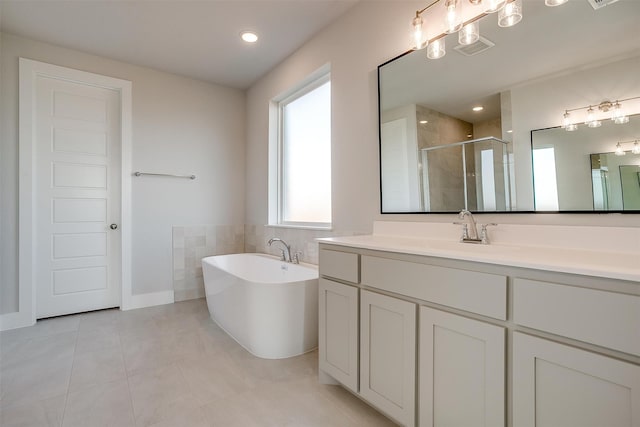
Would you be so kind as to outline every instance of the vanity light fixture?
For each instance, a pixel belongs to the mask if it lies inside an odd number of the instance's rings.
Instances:
[[[427,57],[430,59],[437,59],[442,57],[446,55],[445,38],[443,37],[430,42],[427,46]]]
[[[444,46],[444,37],[448,34],[458,32],[458,40],[460,45],[470,45],[480,40],[479,25],[479,20],[491,13],[500,11],[498,22],[501,27],[508,27],[517,24],[522,18],[522,0],[434,0],[426,7],[416,11],[411,24],[412,32],[411,50],[419,50],[427,46],[427,56],[431,59],[442,58],[446,53]],[[443,31],[427,40],[422,14],[439,3],[443,5],[444,21],[442,25]],[[462,6],[475,8],[477,14],[469,19],[463,22]],[[438,45],[429,49],[432,44]]]
[[[567,2],[569,0],[545,0],[545,5],[548,6],[553,7],[561,5]]]
[[[563,116],[563,128],[567,131],[573,131],[577,130],[577,124],[574,123],[571,118],[569,111],[566,111],[564,115]]]
[[[624,124],[629,122],[629,117],[625,115],[622,109],[622,107],[619,101],[616,101],[616,102],[613,107],[614,109],[612,116],[612,120],[613,120],[615,124]]]
[[[459,45],[469,45],[478,41],[480,37],[479,30],[479,20],[490,14],[498,12],[498,26],[503,27],[512,27],[521,21],[523,17],[522,0],[433,0],[430,4],[416,12],[411,24],[412,28],[412,44],[411,49],[418,50],[427,47],[427,56],[431,59],[441,58],[445,55],[444,44],[444,35],[458,32]],[[442,3],[444,7],[444,15],[443,32],[427,40],[424,28],[424,22],[421,15],[438,3]],[[477,14],[466,21],[463,21],[462,6],[475,8]],[[565,3],[569,0],[545,0],[546,6],[557,6]],[[438,46],[429,50],[429,45],[438,42]]]
[[[587,110],[587,117],[584,123],[591,128],[599,127],[602,123],[601,120],[596,117],[596,109],[602,113],[607,113],[611,111],[611,115],[608,117],[616,124],[624,124],[629,122],[629,117],[625,113],[623,109],[622,103],[627,101],[636,100],[640,100],[640,96],[613,101],[604,101],[596,106],[592,105],[565,110],[563,117],[562,128],[568,131],[574,131],[578,128],[576,122],[572,120],[570,113],[581,110]]]
[[[514,0],[509,2],[499,11],[498,16],[498,25],[505,28],[514,26],[522,20],[522,0]]]
[[[640,154],[640,142],[637,138],[636,140],[621,141],[616,144],[616,148],[614,152],[615,155],[619,156],[623,156],[627,153],[623,150],[622,144],[628,144],[633,143],[632,147],[631,148],[631,153],[634,154]]]
[[[461,45],[469,45],[474,43],[479,40],[480,35],[479,32],[479,21],[475,21],[465,25],[458,33],[458,40]]]
[[[585,123],[588,127],[593,128],[600,127],[601,125],[601,121],[600,121],[595,118],[595,113],[592,107],[590,105],[587,111],[587,119]]]

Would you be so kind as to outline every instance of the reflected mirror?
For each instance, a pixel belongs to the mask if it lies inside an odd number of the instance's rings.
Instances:
[[[607,200],[595,201],[591,155],[609,156],[614,150],[610,142],[639,139],[636,115],[626,124],[614,124],[610,119],[612,112],[596,108],[604,101],[614,102],[640,96],[640,42],[636,35],[640,1],[622,0],[595,10],[587,0],[573,0],[557,7],[546,7],[543,1],[523,1],[523,21],[511,28],[498,28],[496,14],[486,16],[479,21],[481,40],[470,48],[459,47],[457,33],[445,37],[446,55],[442,59],[427,59],[426,49],[408,52],[378,67],[379,88],[381,213],[457,212],[465,208],[475,212],[552,211],[635,211],[629,175],[633,175],[630,167],[616,171],[629,198],[626,202],[614,186],[611,165],[608,169]],[[593,129],[585,125],[588,106],[594,106],[602,126]],[[640,98],[621,103],[627,116],[640,113]],[[577,132],[568,132],[560,127],[567,109],[578,126]],[[571,175],[580,163],[583,168],[580,176]],[[545,147],[554,138],[554,151]],[[567,191],[581,191],[568,198]],[[425,17],[425,26],[429,26],[429,18]]]
[[[581,127],[569,132],[561,127],[532,131],[532,144],[534,179],[534,196],[536,211],[619,211],[640,210],[640,184],[637,173],[640,169],[640,115],[633,115],[625,125],[616,125],[612,120],[603,120],[598,128]]]

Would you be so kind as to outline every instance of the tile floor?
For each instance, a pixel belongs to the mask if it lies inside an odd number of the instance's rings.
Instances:
[[[182,427],[221,426],[389,426],[394,424],[339,386],[320,385],[317,380],[317,351],[284,360],[265,360],[254,357],[223,332],[209,317],[205,300],[200,299],[130,311],[109,310],[38,321],[35,326],[0,333],[0,426],[115,426],[177,426]]]

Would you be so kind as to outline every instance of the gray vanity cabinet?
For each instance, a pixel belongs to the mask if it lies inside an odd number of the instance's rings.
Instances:
[[[409,426],[415,425],[416,355],[416,304],[365,290],[361,290],[360,362],[361,396],[378,408],[402,424]]]
[[[319,282],[319,368],[354,392],[358,393],[358,288],[333,281],[322,277]]]
[[[421,427],[456,426],[505,426],[505,328],[427,307],[421,306],[419,319],[419,418]]]
[[[351,246],[320,244],[320,370],[358,394],[369,403],[405,426],[436,427],[452,426],[535,427],[640,427],[640,283],[606,278],[436,257],[431,257]]]
[[[540,338],[516,332],[514,336],[513,351],[513,425],[520,427],[544,427],[548,426],[585,427],[640,427],[640,367],[636,365],[598,354]]]

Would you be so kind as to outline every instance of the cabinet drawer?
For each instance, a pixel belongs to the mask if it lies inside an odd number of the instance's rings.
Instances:
[[[359,283],[359,268],[358,264],[359,258],[358,254],[343,252],[325,249],[321,249],[319,255],[319,262],[320,274],[354,283]]]
[[[408,262],[368,256],[362,256],[362,283],[365,285],[443,305],[499,319],[506,320],[506,309],[507,299],[506,295],[507,281],[506,276]]]
[[[617,293],[517,278],[514,281],[514,321],[518,324],[640,356],[640,297]]]

